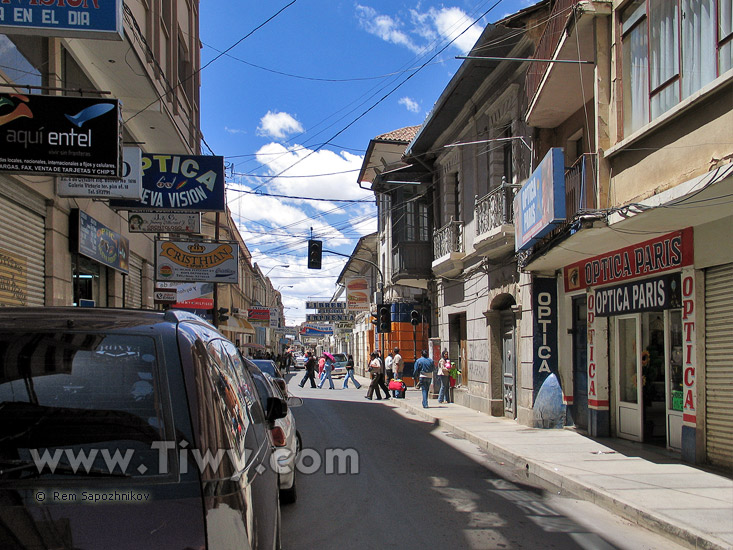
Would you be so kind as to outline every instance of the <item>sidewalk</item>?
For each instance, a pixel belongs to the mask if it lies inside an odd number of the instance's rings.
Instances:
[[[508,419],[493,417],[456,404],[439,405],[435,399],[430,399],[428,409],[423,409],[421,392],[409,387],[405,399],[391,399],[385,403],[405,409],[485,449],[492,455],[564,490],[575,497],[590,501],[618,515],[693,548],[722,550],[733,548],[733,480],[701,470],[664,455],[664,451],[645,453],[645,446],[637,446],[614,439],[607,441],[613,448],[569,429],[559,430],[546,430],[527,427]]]

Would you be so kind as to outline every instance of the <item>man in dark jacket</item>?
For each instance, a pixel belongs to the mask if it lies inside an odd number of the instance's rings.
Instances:
[[[310,379],[311,384],[311,388],[316,388],[315,377],[315,371],[317,367],[317,361],[310,351],[306,353],[305,373],[303,379],[299,385],[301,388],[304,387],[306,380]]]

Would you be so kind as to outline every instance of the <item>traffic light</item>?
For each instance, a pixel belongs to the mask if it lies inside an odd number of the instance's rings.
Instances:
[[[383,333],[387,333],[391,332],[391,308],[389,304],[379,304],[378,307],[378,332]]]
[[[376,332],[379,333],[379,328],[378,317],[378,313],[372,312],[371,315],[371,322],[374,326],[375,324]]]
[[[308,242],[308,258],[307,267],[310,269],[321,269],[322,259],[322,241],[310,239]]]
[[[217,318],[219,323],[223,323],[227,321],[229,319],[229,315],[226,314],[230,312],[228,308],[220,307],[217,312]]]
[[[416,310],[412,310],[410,314],[410,321],[413,326],[420,324],[420,313]]]

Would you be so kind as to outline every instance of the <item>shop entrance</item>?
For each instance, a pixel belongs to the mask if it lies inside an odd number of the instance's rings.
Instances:
[[[577,428],[587,431],[588,425],[588,374],[587,351],[587,300],[585,296],[573,298],[572,304],[573,318],[572,332],[573,338],[573,404],[571,408],[572,421]]]
[[[616,410],[617,414],[616,430],[618,437],[679,449],[681,441],[682,387],[681,342],[681,310],[667,310],[615,317],[614,344],[617,402]]]

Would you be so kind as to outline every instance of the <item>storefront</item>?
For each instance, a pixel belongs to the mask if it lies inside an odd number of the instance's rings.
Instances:
[[[564,268],[565,297],[573,303],[573,328],[577,325],[577,304],[585,302],[586,341],[573,337],[572,346],[586,345],[585,354],[573,348],[572,357],[585,355],[586,369],[584,382],[587,387],[587,418],[579,419],[593,435],[610,435],[631,440],[654,444],[681,451],[685,445],[683,438],[694,448],[694,431],[696,427],[696,375],[697,353],[695,274],[693,268],[693,229],[689,228],[574,263]],[[692,430],[685,436],[683,425]]]

